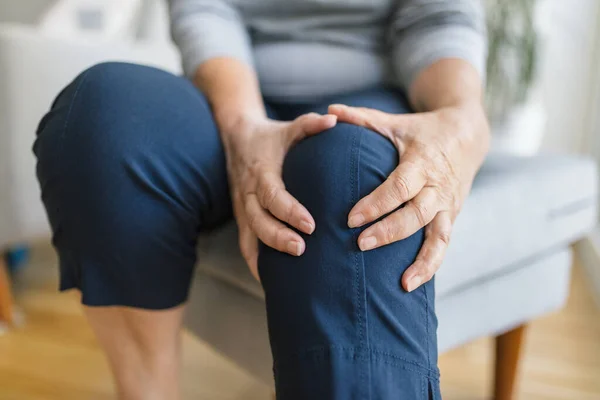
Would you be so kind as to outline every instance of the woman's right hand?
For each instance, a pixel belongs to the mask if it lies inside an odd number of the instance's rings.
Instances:
[[[282,177],[282,168],[285,156],[291,147],[300,140],[335,126],[337,119],[335,115],[322,115],[312,113],[303,115],[292,121],[284,122],[261,118],[254,120],[247,120],[237,125],[235,132],[222,134],[227,160],[227,166],[235,218],[238,224],[240,249],[254,277],[259,280],[257,268],[258,247],[257,238],[267,245],[277,250],[299,257],[305,251],[305,244],[301,236],[286,225],[291,226],[304,233],[311,234],[315,228],[315,222],[308,210],[295,199],[285,188]]]

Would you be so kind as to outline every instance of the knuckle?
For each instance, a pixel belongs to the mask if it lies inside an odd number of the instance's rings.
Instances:
[[[286,228],[277,228],[274,234],[273,241],[274,239],[274,245],[276,245],[279,250],[285,250],[286,240],[285,241],[286,233]]]
[[[261,203],[265,208],[270,209],[273,204],[279,193],[279,189],[276,185],[268,184],[270,185],[266,185],[262,188],[261,195]]]
[[[419,202],[415,201],[414,203],[413,201],[413,206],[414,212],[418,222],[421,227],[426,225],[428,221],[427,221],[429,213],[429,209],[427,205],[423,202]]]
[[[409,183],[405,176],[399,174],[395,174],[393,180],[393,186],[397,200],[403,200],[408,198],[410,192],[410,188]]]
[[[296,214],[300,209],[300,204],[296,201],[294,201],[292,205],[286,210],[285,215],[285,222],[289,224],[291,224],[293,219]]]
[[[394,242],[396,237],[397,237],[397,232],[393,225],[389,222],[385,220],[380,223],[380,230],[384,243],[390,243]]]
[[[376,201],[376,202],[369,203],[365,204],[365,205],[363,209],[363,214],[371,218],[374,218],[380,215],[383,208],[380,201]]]
[[[294,120],[294,123],[301,125],[306,123],[319,116],[320,115],[314,112],[310,112],[310,113],[305,114],[298,117]]]
[[[433,146],[428,146],[427,144],[421,143],[419,147],[419,149],[424,159],[430,162],[435,165],[439,165],[440,154],[439,150],[438,150]]]
[[[450,231],[446,229],[441,229],[443,230],[439,230],[436,235],[437,235],[438,240],[439,240],[447,246],[449,245],[450,241],[451,233]]]
[[[375,199],[372,203],[367,206],[367,214],[373,217],[378,217],[396,208],[399,204],[400,199],[398,197],[395,192],[385,192]]]
[[[429,281],[433,278],[435,271],[435,267],[432,265],[428,265],[424,272],[423,273],[423,277],[426,282]]]
[[[262,163],[261,163],[257,161],[252,161],[248,166],[247,168],[250,176],[255,177],[252,179],[260,179],[260,178],[263,174],[262,172],[264,167],[263,167]]]

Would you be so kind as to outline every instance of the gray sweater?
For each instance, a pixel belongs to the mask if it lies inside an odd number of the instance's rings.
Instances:
[[[181,52],[184,71],[190,78],[201,63],[213,57],[224,56],[234,57],[254,67],[258,75],[263,93],[267,97],[285,99],[291,101],[353,90],[384,83],[407,88],[421,69],[442,58],[461,58],[474,65],[483,79],[486,51],[485,28],[482,6],[479,0],[169,0],[172,35]]]

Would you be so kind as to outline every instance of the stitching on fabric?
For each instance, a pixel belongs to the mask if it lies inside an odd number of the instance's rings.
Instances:
[[[325,354],[329,353],[334,350],[359,352],[363,350],[362,348],[330,345],[332,346],[318,346],[287,355],[286,357],[281,357],[277,360],[275,360],[275,365],[277,365],[295,358],[300,358],[315,353],[321,352]],[[434,369],[431,369],[424,365],[395,354],[380,350],[372,349],[368,349],[368,352],[374,355],[383,357],[375,357],[378,359],[382,359],[389,358],[407,364],[413,365],[432,374],[433,378],[438,377],[438,371]]]
[[[368,310],[368,304],[367,287],[365,266],[364,253],[360,251],[356,254],[357,262],[357,271],[359,274],[359,295],[361,290],[363,295],[359,298],[363,307],[362,311],[364,316],[363,327],[364,330],[363,335],[363,346],[369,351],[370,349],[369,327]],[[356,152],[356,191],[355,204],[359,201],[360,193],[360,165],[362,141],[364,134],[363,128],[356,126],[358,141]],[[372,375],[371,358],[371,353],[369,352],[369,362],[367,366],[367,370],[364,378],[367,382],[366,388],[369,400],[371,397],[371,379]],[[356,244],[358,238],[358,234],[354,234],[354,240]],[[361,278],[362,275],[362,287],[360,287]]]
[[[363,346],[363,340],[362,319],[360,307],[360,298],[359,275],[359,266],[358,253],[355,252],[354,257],[354,264],[353,266],[355,271],[354,282],[355,298],[357,309],[357,314],[356,316],[359,330],[358,334],[359,340],[359,345]],[[354,204],[358,201],[357,197],[356,182],[358,178],[358,174],[357,161],[354,155],[356,147],[357,134],[352,136],[351,153],[351,198]],[[358,229],[354,228],[352,237],[356,241],[358,237],[357,233]]]
[[[82,86],[86,80],[92,67],[86,70],[81,77],[78,83],[70,103],[65,120],[62,134],[61,139],[65,137],[71,117],[72,110],[76,99],[79,93]]]
[[[429,371],[435,374],[437,374],[436,370],[428,367],[428,366],[422,364],[405,358],[401,356],[391,353],[383,351],[372,349],[371,348],[371,353],[380,355],[388,357],[394,359],[396,359],[405,363],[411,364]]]
[[[378,359],[382,362],[388,365],[389,365],[408,371],[413,372],[419,375],[419,376],[428,380],[433,380],[437,382],[438,378],[434,376],[430,376],[424,373],[420,370],[407,366],[404,364],[390,360],[384,359]]]
[[[438,383],[439,379],[437,371],[430,370],[416,363],[412,362],[396,357],[398,359],[393,359],[387,358],[389,355],[385,353],[370,351],[369,353],[382,356],[373,358],[378,361],[404,370],[413,372],[427,379]],[[312,353],[317,352],[316,350],[320,350],[322,354],[315,355],[311,358],[315,361],[323,361],[329,358],[332,352],[331,350],[337,350],[349,352],[353,352],[351,354],[347,354],[346,357],[353,360],[367,361],[371,359],[368,355],[363,354],[363,348],[329,346],[331,347],[322,347],[314,350],[306,353]],[[280,362],[275,361],[274,370],[278,370]],[[411,367],[412,364],[415,367]]]
[[[401,362],[398,362],[394,361],[383,358],[381,359],[377,359],[384,363],[404,370],[413,372],[419,374],[419,376],[423,377],[428,380],[432,380],[438,383],[439,379],[435,374],[430,375],[425,373],[421,370],[414,368],[412,368]]]
[[[363,326],[363,312],[366,312],[366,306],[363,302],[363,296],[361,296],[361,286],[360,282],[361,268],[360,261],[361,255],[359,250],[354,252],[354,266],[355,274],[354,278],[356,310],[357,316],[359,349],[365,347],[365,336],[366,322]],[[357,203],[360,194],[358,185],[359,175],[360,139],[362,135],[360,130],[356,127],[355,132],[352,136],[351,153],[351,196],[353,205]],[[361,368],[359,372],[361,383],[361,387],[370,392],[369,379],[368,371],[366,371]],[[358,239],[359,233],[359,229],[354,227],[352,236],[355,246]],[[367,368],[370,368],[370,357],[367,357]],[[364,281],[362,286],[364,287]]]

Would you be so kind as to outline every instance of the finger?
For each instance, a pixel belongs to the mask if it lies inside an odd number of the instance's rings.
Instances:
[[[304,252],[305,244],[301,236],[276,219],[265,210],[260,204],[255,194],[249,194],[246,199],[245,210],[248,219],[248,223],[250,227],[260,240],[268,246],[282,252],[288,253],[295,256],[299,256]]]
[[[364,125],[370,123],[371,120],[375,119],[379,119],[386,122],[390,121],[391,114],[375,109],[363,107],[354,107],[341,104],[331,104],[328,108],[329,113],[337,116],[340,121],[351,123],[358,125]]]
[[[425,187],[417,196],[410,201],[402,208],[371,226],[361,233],[358,239],[359,248],[363,251],[369,250],[378,247],[407,238],[431,222],[438,212],[439,208],[437,192],[432,187]]]
[[[260,282],[260,278],[258,272],[257,264],[258,254],[258,243],[257,238],[251,230],[248,225],[244,223],[243,225],[238,221],[239,233],[239,243],[241,252],[254,278]]]
[[[238,241],[241,253],[249,268],[253,276],[260,282],[257,266],[258,250],[258,242],[256,237],[249,227],[243,204],[242,199],[238,191],[234,191],[232,194],[233,205],[235,217],[238,228]]]
[[[386,136],[391,137],[393,127],[400,127],[397,125],[403,121],[401,117],[378,110],[369,108],[348,106],[341,104],[331,104],[328,109],[329,113],[337,116],[339,122],[344,122],[368,128]]]
[[[402,279],[402,285],[406,291],[410,292],[414,290],[431,279],[440,266],[442,262],[449,243],[452,226],[452,219],[449,211],[444,211],[438,213],[430,224],[426,229],[424,243],[416,258],[415,262],[404,272]]]
[[[422,168],[418,164],[408,161],[402,161],[399,165],[385,181],[371,193],[362,199],[351,209],[348,219],[348,226],[351,228],[358,227],[373,221],[394,210],[417,195],[422,190],[426,183],[426,178]]]
[[[274,173],[261,173],[257,189],[257,195],[260,203],[263,208],[269,210],[273,216],[307,234],[312,234],[315,228],[315,222],[308,210],[285,189],[283,182],[280,176]]]
[[[308,113],[296,118],[292,123],[292,127],[291,131],[297,141],[307,136],[313,135],[335,126],[337,122],[337,116],[329,114],[323,115],[315,113]]]

